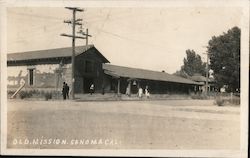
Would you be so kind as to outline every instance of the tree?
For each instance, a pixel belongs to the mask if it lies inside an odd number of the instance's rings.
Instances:
[[[215,79],[216,83],[219,89],[225,85],[227,88],[226,90],[231,92],[235,92],[236,90],[240,88],[240,36],[241,32],[239,28],[237,27],[232,27],[234,28],[228,30],[227,33],[223,33],[223,35],[217,36],[213,36],[211,40],[209,41],[208,46],[208,51],[210,58],[210,66],[213,71],[213,75]]]
[[[183,69],[184,65],[183,67],[182,65],[180,70],[175,72],[174,75],[175,75],[185,78],[189,78],[190,77]]]
[[[204,76],[206,75],[206,64],[202,62],[200,55],[196,54],[194,50],[187,49],[186,52],[187,57],[183,59],[184,64],[181,68],[181,70],[176,72],[175,74],[179,76],[181,76],[187,78],[188,76],[192,76],[196,73],[198,73]]]

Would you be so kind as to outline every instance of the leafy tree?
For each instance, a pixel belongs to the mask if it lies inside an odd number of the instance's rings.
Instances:
[[[186,50],[187,58],[184,58],[184,63],[183,67],[182,67],[185,72],[189,75],[192,76],[196,73],[200,73],[200,74],[205,76],[206,74],[206,64],[202,62],[200,55],[196,54],[194,50]]]
[[[225,85],[227,86],[227,91],[229,91],[233,92],[240,88],[240,36],[241,32],[239,28],[237,27],[233,27],[233,28],[227,31],[227,33],[222,33],[224,34],[216,37],[214,35],[210,41],[209,40],[208,47],[208,51],[210,58],[210,66],[213,71],[213,75],[215,79],[217,86],[220,88]]]
[[[189,78],[190,77],[183,69],[184,65],[183,67],[182,65],[180,70],[175,72],[174,75],[175,75],[185,78]]]
[[[196,73],[198,73],[204,76],[206,75],[206,64],[202,62],[200,55],[196,54],[194,50],[187,49],[186,52],[187,57],[183,59],[184,64],[181,68],[181,70],[176,72],[175,74],[182,77],[188,78],[188,76],[192,76]]]

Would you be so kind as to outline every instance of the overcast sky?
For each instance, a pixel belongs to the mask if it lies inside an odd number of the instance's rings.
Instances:
[[[173,73],[178,70],[183,63],[183,59],[186,55],[184,50],[192,49],[202,56],[202,58],[205,62],[205,54],[207,45],[212,36],[217,36],[235,26],[240,27],[241,14],[242,14],[241,8],[233,7],[206,7],[200,8],[181,7],[177,8],[84,8],[86,11],[77,13],[77,18],[82,18],[84,22],[83,28],[88,28],[91,36],[89,43],[94,45],[112,64],[160,71],[164,70],[169,73]],[[60,36],[61,32],[71,34],[72,30],[72,26],[63,23],[63,20],[71,19],[72,12],[64,8],[38,8],[24,7],[22,8],[9,8],[7,13],[7,45],[8,53],[47,49],[71,46],[71,39],[69,38]],[[77,39],[77,45],[85,45],[85,40]]]

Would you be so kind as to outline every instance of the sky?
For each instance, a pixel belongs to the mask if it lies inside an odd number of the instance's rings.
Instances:
[[[185,51],[192,48],[196,53],[201,55],[203,61],[206,61],[206,47],[212,36],[217,36],[222,34],[232,27],[236,26],[240,27],[242,8],[236,7],[197,7],[193,8],[189,7],[147,8],[122,8],[83,8],[85,12],[77,12],[77,18],[83,19],[83,29],[88,28],[89,32],[92,36],[89,40],[89,44],[94,44],[97,49],[113,64],[123,66],[160,71],[164,70],[165,72],[172,73],[180,69],[186,55]],[[7,9],[7,49],[8,53],[22,52],[36,50],[41,50],[71,46],[71,38],[63,37],[59,35],[62,33],[72,34],[72,26],[62,22],[72,18],[72,12],[64,8],[34,7],[20,7],[18,8],[12,7]],[[75,45],[85,45],[85,40],[77,39]],[[76,31],[80,30],[77,26]]]

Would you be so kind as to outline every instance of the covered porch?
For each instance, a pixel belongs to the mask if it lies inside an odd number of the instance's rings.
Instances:
[[[110,76],[111,80],[111,86],[114,91],[119,95],[121,94],[125,94],[129,96],[138,93],[139,88],[142,88],[144,93],[147,86],[148,91],[149,89],[150,94],[189,94],[190,92],[194,92],[200,85],[199,83],[183,78],[165,73],[166,72],[159,72],[147,70],[131,68],[112,65],[107,64],[103,64],[104,73],[109,76]]]

